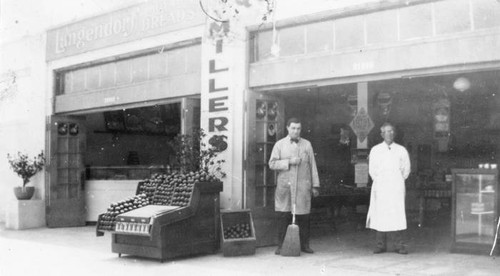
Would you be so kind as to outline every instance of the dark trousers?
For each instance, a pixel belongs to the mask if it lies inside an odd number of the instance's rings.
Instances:
[[[310,214],[304,215],[296,215],[296,223],[299,228],[299,234],[300,238],[301,248],[309,248],[310,230]],[[292,222],[292,214],[289,212],[277,212],[278,216],[278,246],[281,247],[283,243],[286,233],[288,227]]]
[[[405,249],[406,249],[406,245],[404,237],[404,230],[399,230],[401,231],[396,231],[386,232],[376,231],[376,247],[382,249],[387,249],[387,240],[388,238],[393,240],[394,244],[396,250]]]

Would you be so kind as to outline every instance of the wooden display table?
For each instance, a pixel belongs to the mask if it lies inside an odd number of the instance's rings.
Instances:
[[[117,216],[117,223],[112,235],[112,252],[119,255],[126,254],[163,260],[177,257],[218,252],[220,244],[220,201],[219,194],[222,190],[222,182],[197,182],[194,186],[188,205],[184,206],[149,205]],[[97,230],[97,235],[102,235],[99,230]]]

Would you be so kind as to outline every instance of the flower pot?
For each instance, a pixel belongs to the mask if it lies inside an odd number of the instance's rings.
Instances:
[[[35,188],[35,187],[28,186],[26,187],[15,187],[14,189],[14,193],[17,199],[20,200],[28,200],[32,198],[34,194]]]

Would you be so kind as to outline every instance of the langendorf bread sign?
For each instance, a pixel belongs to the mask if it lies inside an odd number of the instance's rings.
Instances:
[[[173,0],[169,1],[155,0],[142,4],[123,9],[112,13],[106,14],[47,31],[47,61],[53,60],[64,57],[140,39],[147,37],[204,24],[205,18],[196,0]]]

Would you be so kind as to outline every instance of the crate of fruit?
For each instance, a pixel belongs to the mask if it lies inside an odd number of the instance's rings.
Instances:
[[[232,256],[251,255],[255,254],[256,242],[255,228],[250,210],[239,210],[237,211],[221,211],[220,217],[221,225],[221,237],[223,256]]]

